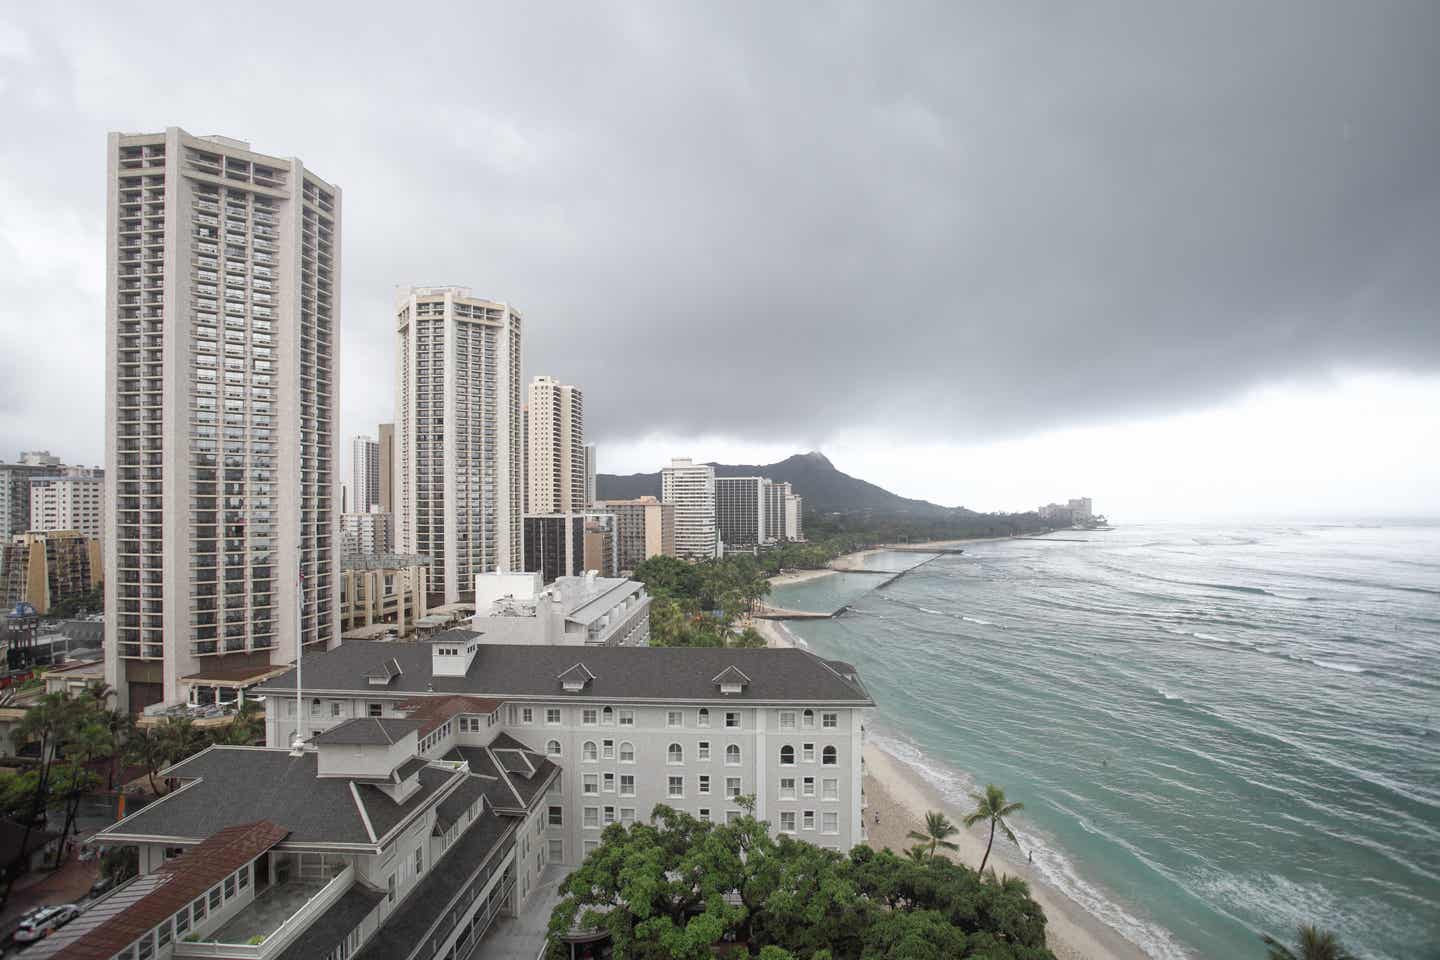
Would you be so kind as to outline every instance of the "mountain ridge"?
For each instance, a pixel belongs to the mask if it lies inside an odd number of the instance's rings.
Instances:
[[[790,482],[795,493],[805,498],[805,513],[869,514],[926,519],[939,519],[977,516],[976,512],[960,507],[947,507],[923,500],[902,497],[877,485],[838,470],[824,454],[817,450],[793,455],[776,463],[760,465],[710,463],[718,476],[763,476],[777,482]],[[659,497],[661,490],[660,472],[623,475],[597,474],[597,495],[599,499],[630,499],[645,495]]]

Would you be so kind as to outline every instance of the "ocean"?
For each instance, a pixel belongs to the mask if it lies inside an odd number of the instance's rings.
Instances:
[[[879,705],[866,737],[909,763],[957,804],[968,809],[967,791],[991,781],[1025,804],[1018,832],[1039,873],[1157,958],[1264,957],[1260,930],[1288,939],[1302,921],[1330,928],[1359,956],[1392,959],[1440,956],[1440,525],[1297,524],[1240,526],[1145,525],[1057,535],[1084,542],[1018,540],[969,544],[962,556],[939,556],[878,589],[883,576],[843,574],[775,589],[770,602],[790,609],[847,610],[834,619],[786,624],[819,654],[854,662]],[[927,558],[905,552],[868,557],[869,569],[901,570]]]

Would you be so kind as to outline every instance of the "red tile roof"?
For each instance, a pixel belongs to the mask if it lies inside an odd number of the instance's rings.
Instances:
[[[210,888],[283,840],[291,831],[268,821],[232,826],[220,831],[179,857],[164,864],[154,874],[139,879],[150,882],[154,889],[113,915],[95,917],[98,923],[85,924],[88,913],[60,931],[47,943],[54,952],[45,951],[45,955],[60,960],[106,960],[170,917]],[[101,901],[91,912],[103,910],[106,901]],[[66,938],[72,931],[79,936]]]
[[[424,697],[402,703],[401,709],[407,711],[407,718],[423,721],[416,734],[422,738],[446,722],[463,713],[488,715],[499,709],[502,704],[500,700],[468,696],[451,696],[447,697]]]

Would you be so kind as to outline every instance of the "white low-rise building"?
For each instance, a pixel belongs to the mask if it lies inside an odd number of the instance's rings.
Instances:
[[[599,577],[592,571],[577,577],[561,577],[545,587],[540,573],[504,573],[482,574],[476,577],[476,609],[470,628],[482,635],[485,643],[591,646],[648,646],[650,599],[642,582],[618,578]]]

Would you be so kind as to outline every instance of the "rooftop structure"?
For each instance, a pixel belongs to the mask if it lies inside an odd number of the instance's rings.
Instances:
[[[476,611],[469,628],[481,634],[487,643],[563,645],[648,645],[650,600],[642,583],[621,578],[606,578],[589,574],[577,577],[560,577],[547,587],[543,585],[539,573],[481,575],[476,581]]]

